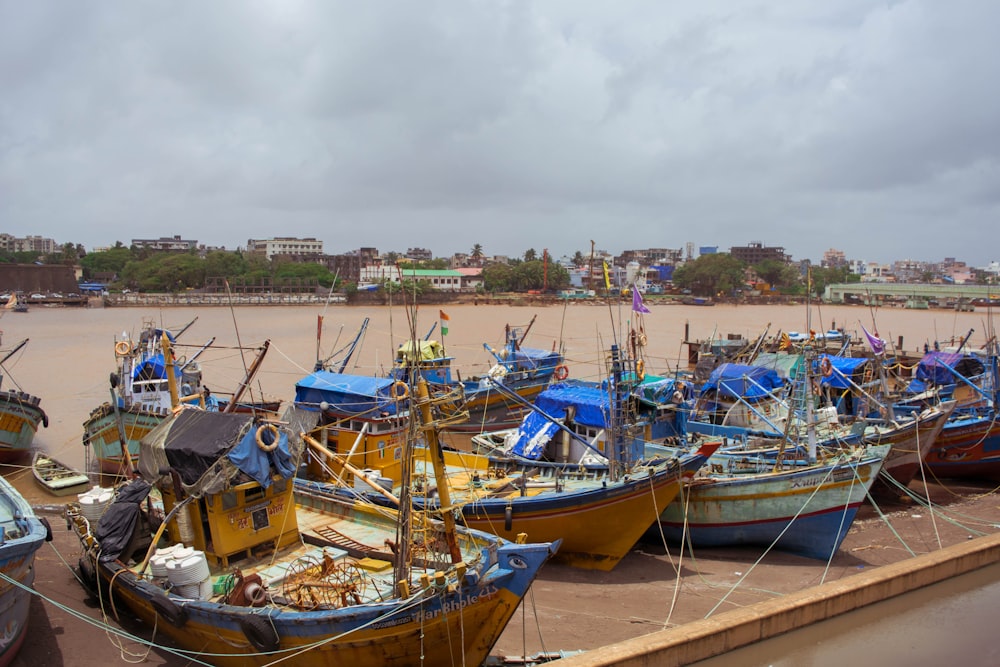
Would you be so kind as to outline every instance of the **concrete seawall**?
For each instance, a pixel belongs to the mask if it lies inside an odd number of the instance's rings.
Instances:
[[[628,667],[665,667],[685,665],[716,656],[731,650],[799,628],[996,563],[1000,560],[1000,535],[990,535],[855,575],[778,598],[623,642],[555,661],[561,667],[623,666]]]

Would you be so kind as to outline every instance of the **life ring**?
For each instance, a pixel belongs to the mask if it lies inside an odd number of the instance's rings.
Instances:
[[[277,447],[279,440],[279,430],[274,424],[264,423],[257,430],[255,436],[256,442],[258,446],[262,451],[269,452],[273,451]],[[265,433],[270,432],[270,442],[265,442]]]
[[[558,381],[562,381],[568,378],[569,374],[568,366],[564,365],[557,365],[554,370],[553,377]]]
[[[397,400],[403,400],[409,397],[409,388],[407,384],[401,381],[397,381],[392,385],[391,392],[392,396]]]
[[[279,647],[280,639],[276,630],[269,619],[259,614],[245,614],[238,617],[238,624],[250,643],[259,652],[273,652]]]
[[[644,360],[638,359],[635,365],[635,370],[636,376],[639,381],[643,380],[645,376],[644,365]]]
[[[116,343],[115,346],[115,351],[118,356],[126,356],[130,352],[131,348],[130,344],[126,341],[123,340]]]
[[[824,357],[820,362],[820,371],[824,377],[830,377],[833,372],[832,363],[828,357]]]

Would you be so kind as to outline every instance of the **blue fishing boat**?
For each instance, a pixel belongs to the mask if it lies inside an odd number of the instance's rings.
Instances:
[[[37,551],[44,541],[52,539],[51,529],[46,520],[37,517],[29,504],[5,478],[0,477],[0,571],[4,578],[0,590],[0,667],[11,664],[22,644],[26,635],[31,594],[29,589],[33,586],[35,574],[34,559]]]
[[[881,470],[889,445],[878,445],[846,451],[815,463],[800,461],[777,463],[772,457],[754,457],[738,452],[716,452],[694,478],[686,482],[683,491],[659,517],[659,528],[668,539],[677,544],[689,544],[693,547],[753,546],[777,549],[810,558],[829,559],[839,548],[850,528],[858,509]]]

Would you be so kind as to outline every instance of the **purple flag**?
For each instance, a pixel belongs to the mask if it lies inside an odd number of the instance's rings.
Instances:
[[[633,298],[632,311],[638,313],[650,313],[650,311],[643,303],[641,295],[638,289],[633,286]]]
[[[869,343],[872,350],[875,355],[880,355],[884,353],[885,343],[876,335],[872,335],[862,324],[861,327]]]

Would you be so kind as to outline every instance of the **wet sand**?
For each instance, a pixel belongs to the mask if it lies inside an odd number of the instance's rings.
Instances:
[[[841,549],[829,565],[792,556],[748,550],[700,550],[692,557],[655,541],[640,543],[611,574],[577,570],[557,564],[547,564],[494,651],[513,656],[546,651],[590,649],[835,579],[992,532],[1000,526],[1000,507],[991,484],[930,483],[925,487],[942,514],[934,514],[914,503],[893,502],[880,509],[889,514],[887,522],[873,507],[864,507]],[[51,425],[39,433],[35,445],[71,463],[83,465],[82,422],[108,396],[114,338],[123,331],[137,332],[144,317],[174,328],[199,317],[184,339],[194,350],[215,335],[216,346],[202,357],[206,382],[215,390],[230,391],[242,376],[243,362],[236,345],[258,345],[268,337],[273,344],[254,388],[256,395],[291,399],[295,381],[310,372],[318,355],[322,359],[348,344],[364,317],[371,317],[368,331],[348,370],[353,373],[383,372],[391,364],[392,350],[406,337],[406,313],[402,310],[336,307],[217,308],[169,309],[157,313],[136,309],[33,309],[29,314],[9,314],[0,321],[5,349],[27,336],[31,344],[7,363],[4,383],[40,396]],[[47,600],[34,599],[28,639],[14,665],[104,665],[138,661],[154,665],[197,664],[161,649],[121,640],[75,615],[98,621],[107,613],[111,626],[150,635],[124,618],[116,620],[110,603],[88,599],[70,571],[80,551],[59,515],[60,501],[35,486],[29,471],[8,466],[5,473],[33,504],[49,509],[56,540],[38,553],[36,589]],[[577,305],[566,308],[445,306],[451,320],[446,345],[464,374],[483,373],[494,362],[482,345],[502,346],[504,324],[525,326],[537,315],[525,345],[548,348],[563,341],[573,376],[595,378],[601,374],[606,350],[627,328],[620,323],[636,317],[626,309]],[[649,372],[668,373],[686,358],[680,344],[686,324],[693,339],[734,333],[756,337],[770,321],[772,330],[806,330],[804,307],[701,307],[663,306],[644,316]],[[916,350],[926,340],[964,335],[971,327],[982,332],[984,314],[826,306],[811,315],[815,330],[827,329],[835,322],[853,331],[861,321],[871,330],[873,314],[883,338],[905,336],[907,350]],[[416,328],[422,338],[437,319],[438,307],[422,309]],[[324,334],[317,356],[316,318],[325,314]],[[910,488],[924,490],[919,481]]]

